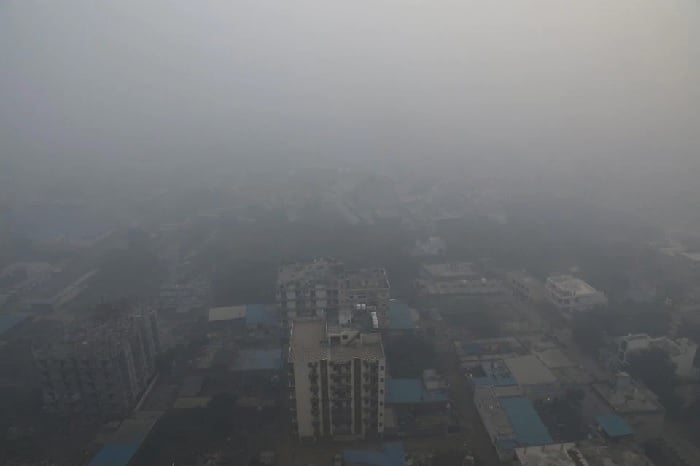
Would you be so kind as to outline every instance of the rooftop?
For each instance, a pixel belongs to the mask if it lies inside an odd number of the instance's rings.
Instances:
[[[574,296],[579,296],[599,293],[598,291],[586,282],[570,275],[561,275],[557,276],[553,276],[548,278],[547,280],[559,288]]]
[[[548,369],[572,367],[577,366],[558,348],[552,348],[541,351],[534,352],[535,355]]]
[[[626,386],[620,387],[613,384],[600,383],[592,385],[595,392],[613,408],[617,412],[623,414],[628,413],[653,412],[664,411],[664,409],[659,403],[656,395],[647,388],[629,379]]]
[[[227,321],[241,319],[246,317],[246,306],[229,306],[227,307],[218,307],[210,309],[208,318],[209,322],[214,322]]]
[[[413,309],[409,308],[407,304],[401,301],[395,300],[391,300],[388,313],[388,328],[392,330],[412,330],[418,328],[418,320],[419,318],[417,312]]]
[[[586,461],[582,459],[582,455],[572,443],[565,443],[541,446],[516,448],[515,453],[520,465],[525,466],[588,466]],[[578,462],[573,458],[577,458]]]
[[[417,378],[413,379],[406,378],[400,379],[395,379],[391,378],[387,380],[386,391],[386,404],[415,404],[420,403],[443,402],[448,401],[448,393],[444,390],[427,390],[422,380]]]
[[[274,306],[259,304],[250,304],[246,306],[246,325],[253,327],[261,326],[266,327],[273,327],[279,325],[279,315]]]
[[[385,443],[381,451],[367,450],[347,450],[343,451],[343,464],[346,466],[406,466],[406,454],[402,443],[398,442],[391,443]]]
[[[518,384],[508,368],[502,360],[495,360],[482,363],[478,366],[482,374],[472,374],[471,381],[475,386],[488,386],[492,387],[505,386],[514,386]]]
[[[290,264],[282,266],[278,269],[278,285],[305,284],[316,282],[325,282],[330,279],[337,279],[343,267],[342,263],[333,259],[325,258],[320,258],[310,262],[305,262]]]
[[[531,401],[526,397],[509,397],[499,399],[502,408],[506,414],[517,437],[518,444],[523,446],[544,445],[553,443],[551,436],[536,411]]]
[[[506,359],[504,361],[516,381],[521,385],[536,385],[553,384],[557,382],[556,376],[534,355],[529,354]]]
[[[238,371],[279,370],[282,366],[282,355],[280,349],[257,349],[255,350],[241,350],[237,355],[234,362],[231,366],[232,371]]]
[[[626,421],[619,416],[615,415],[601,415],[596,417],[596,421],[604,433],[611,438],[615,438],[629,436],[634,434],[633,430]]]
[[[354,358],[367,359],[381,359],[385,357],[380,334],[363,334],[358,331],[348,334],[348,341],[330,345],[325,322],[319,319],[306,319],[304,320],[293,320],[292,325],[289,356],[291,361],[316,361],[323,359],[341,361],[350,360]]]

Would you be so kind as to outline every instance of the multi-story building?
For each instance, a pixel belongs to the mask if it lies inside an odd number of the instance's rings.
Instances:
[[[387,311],[389,306],[389,283],[384,269],[370,269],[348,270],[342,263],[331,259],[321,258],[308,263],[298,263],[280,267],[278,274],[276,297],[278,305],[287,323],[298,317],[337,317],[344,324],[349,323],[355,311],[376,312],[383,316]]]
[[[675,366],[676,373],[677,377],[688,378],[698,377],[698,369],[694,366],[698,345],[686,338],[681,338],[674,340],[667,337],[652,337],[646,334],[635,334],[621,337],[615,339],[615,352],[610,361],[611,367],[619,369],[625,369],[629,361],[630,355],[644,350],[657,349],[662,351],[667,354]]]
[[[576,312],[589,310],[599,306],[607,305],[608,301],[605,295],[581,279],[568,275],[550,276],[545,283],[545,298],[560,311],[566,314],[570,314]]]
[[[291,337],[288,362],[290,394],[292,409],[292,418],[300,440],[310,440],[324,437],[347,438],[380,437],[384,430],[384,407],[386,367],[380,333],[363,333],[353,328],[328,326],[323,319],[295,319],[291,326]]]
[[[36,364],[42,377],[44,406],[47,411],[67,415],[76,414],[106,419],[122,417],[132,409],[151,381],[156,372],[156,358],[160,349],[156,311],[149,309],[141,309],[125,311],[111,308],[107,312],[67,331],[61,340],[35,347],[33,351]]]

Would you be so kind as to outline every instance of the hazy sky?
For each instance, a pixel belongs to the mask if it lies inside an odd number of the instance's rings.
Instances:
[[[471,170],[529,176],[558,174],[607,182],[663,179],[662,190],[672,175],[681,174],[691,180],[697,178],[700,155],[700,4],[697,0],[422,0],[353,0],[139,1],[0,0],[0,157],[59,161],[60,166],[81,159],[130,165],[134,160],[158,166],[185,160],[214,164],[243,155],[264,159],[380,160],[384,164],[458,162]]]

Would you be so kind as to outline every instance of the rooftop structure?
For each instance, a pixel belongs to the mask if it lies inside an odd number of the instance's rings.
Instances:
[[[409,404],[432,403],[446,403],[449,399],[446,389],[429,390],[422,379],[414,378],[416,379],[401,378],[395,379],[391,378],[387,380],[386,389],[386,404]]]
[[[568,313],[589,310],[598,306],[607,305],[607,299],[603,293],[597,290],[581,279],[568,275],[550,276],[545,283],[545,296],[551,304],[561,311]]]

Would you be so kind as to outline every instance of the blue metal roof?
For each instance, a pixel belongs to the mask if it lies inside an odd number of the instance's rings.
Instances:
[[[536,411],[531,401],[525,397],[508,397],[499,399],[501,407],[505,411],[514,430],[517,436],[518,444],[522,446],[541,445],[552,444],[553,441],[548,431]]]
[[[621,437],[635,434],[633,430],[625,420],[619,416],[615,415],[603,415],[595,417],[597,422],[608,437]]]
[[[259,326],[272,327],[278,325],[279,321],[279,317],[277,311],[273,306],[262,304],[250,304],[246,306],[246,324],[249,326]]]
[[[394,300],[390,302],[388,314],[388,328],[392,330],[412,330],[418,328],[417,320],[414,311],[411,310],[407,304],[401,301]]]
[[[282,366],[282,358],[281,349],[265,349],[261,350],[241,350],[238,354],[234,363],[231,370],[238,371],[272,370],[279,370]]]
[[[0,314],[0,335],[4,334],[22,322],[26,320],[30,317],[30,314],[24,313],[8,313],[6,314]]]
[[[448,395],[446,391],[440,390],[427,391],[421,379],[392,379],[387,380],[386,395],[386,402],[391,404],[412,403],[418,403],[441,402],[448,401]]]
[[[131,442],[124,444],[106,444],[93,458],[89,464],[89,466],[127,466],[132,457],[138,450],[144,437],[144,434],[139,434],[133,438]]]
[[[360,450],[347,450],[343,451],[344,466],[406,466],[405,455],[405,451],[402,443],[398,442],[384,443],[382,451]]]

